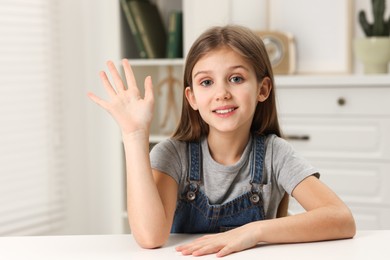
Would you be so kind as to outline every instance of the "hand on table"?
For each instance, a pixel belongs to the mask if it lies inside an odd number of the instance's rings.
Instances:
[[[176,250],[184,255],[188,255],[199,256],[216,253],[218,257],[222,257],[232,253],[241,251],[256,246],[258,242],[255,237],[254,230],[251,226],[251,224],[248,224],[241,227],[222,233],[207,235],[201,237],[190,243],[176,247]]]

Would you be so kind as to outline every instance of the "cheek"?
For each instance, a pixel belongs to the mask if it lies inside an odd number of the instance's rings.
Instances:
[[[247,106],[249,111],[255,111],[257,105],[260,101],[259,102],[259,97],[258,93],[256,93],[252,91],[253,92],[250,92],[246,93],[245,98],[243,101]]]
[[[249,89],[245,89],[245,91],[240,93],[242,98],[243,100],[244,98],[244,102],[248,102],[248,104],[250,104],[257,103],[259,100],[259,92],[248,88]]]
[[[194,93],[193,100],[199,110],[204,108],[208,102],[208,98],[206,94],[200,91],[194,91]]]
[[[205,99],[201,99],[201,98],[197,100],[200,100],[196,103],[197,109],[202,115],[202,112],[207,110],[207,106],[204,100]]]

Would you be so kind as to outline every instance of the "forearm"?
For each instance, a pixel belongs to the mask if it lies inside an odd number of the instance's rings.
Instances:
[[[131,230],[140,245],[144,247],[157,247],[163,245],[169,235],[169,226],[164,207],[153,178],[149,155],[149,140],[148,133],[140,131],[132,134],[123,135],[124,148],[125,148],[127,180],[127,202],[128,218]]]
[[[88,93],[90,99],[110,113],[117,123],[121,130],[124,144],[126,164],[127,184],[127,204],[129,224],[135,237],[140,245],[144,247],[156,247],[161,245],[166,241],[169,234],[166,213],[156,185],[154,181],[153,175],[150,164],[149,153],[149,130],[152,119],[154,108],[154,100],[152,80],[150,76],[146,77],[144,83],[144,97],[142,97],[136,83],[132,69],[127,59],[123,59],[122,64],[125,74],[127,88],[123,81],[120,74],[112,61],[107,61],[107,66],[112,76],[112,83],[104,71],[99,74],[105,89],[109,97],[107,101],[100,98],[92,93]]]
[[[308,212],[282,218],[261,221],[253,223],[254,233],[255,238],[258,242],[275,243],[288,243],[305,242],[327,240],[347,238],[353,237],[355,233],[355,224],[351,213],[347,207],[343,206],[330,206],[326,207],[318,208]]]

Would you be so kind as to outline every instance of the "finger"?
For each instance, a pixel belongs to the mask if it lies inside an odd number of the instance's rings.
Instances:
[[[109,106],[107,102],[101,99],[91,92],[88,92],[87,95],[91,100],[106,110],[108,110]]]
[[[227,255],[231,254],[237,251],[239,251],[233,247],[229,245],[227,245],[221,249],[216,255],[218,257],[223,257]]]
[[[206,237],[208,236],[203,236],[199,238],[197,238],[191,242],[177,246],[176,249],[178,251],[186,250],[190,248],[192,248],[198,244],[200,243],[198,241],[202,238]]]
[[[137,84],[135,79],[134,74],[130,65],[127,59],[122,59],[122,65],[124,69],[126,81],[128,86],[128,88],[137,88]]]
[[[152,80],[150,76],[146,77],[145,80],[144,84],[145,90],[145,96],[144,98],[145,100],[153,102],[154,100],[153,85]]]
[[[198,238],[197,238],[191,242],[177,246],[175,249],[180,252],[180,251],[194,249],[198,246],[198,247],[202,244],[208,243],[203,240],[207,240],[205,239],[210,238],[214,235],[205,235]]]
[[[112,76],[117,90],[120,91],[124,91],[126,88],[122,80],[120,75],[113,62],[111,61],[107,61],[107,65],[110,72]]]
[[[195,250],[199,249],[199,245],[193,244],[195,243],[189,243],[191,244],[187,244],[176,247],[176,251],[180,252],[184,255],[191,255]]]
[[[201,256],[216,253],[219,251],[221,247],[220,246],[212,245],[206,245],[202,247],[194,251],[193,251],[192,255],[195,256]]]
[[[179,248],[176,249],[184,255],[190,255],[199,256],[218,252],[221,248],[223,246],[218,246],[218,242],[217,244],[212,241],[202,240],[204,241],[195,241],[189,244],[183,246]]]
[[[117,93],[116,92],[112,86],[105,72],[103,71],[102,70],[99,74],[99,75],[104,86],[109,96],[112,97],[116,96]]]
[[[189,246],[187,245],[179,245],[181,246],[177,246],[176,249],[175,247],[176,251],[180,252],[184,250]]]

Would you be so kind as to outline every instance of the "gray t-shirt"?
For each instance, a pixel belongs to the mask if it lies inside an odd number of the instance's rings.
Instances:
[[[285,192],[291,195],[292,191],[302,180],[311,175],[319,176],[318,171],[314,168],[303,158],[297,154],[289,143],[275,135],[270,135],[266,137],[265,147],[266,145],[262,179],[263,189],[263,197],[265,214],[267,219],[275,218],[278,206]],[[215,161],[210,154],[206,137],[201,140],[203,166],[202,175],[203,184],[200,188],[206,195],[209,199],[210,204],[222,204],[231,200],[251,190],[250,179],[250,164],[252,160],[252,137],[251,137],[239,161],[232,165],[222,165]],[[184,192],[187,184],[188,166],[188,146],[186,142],[179,141],[171,139],[167,139],[154,146],[150,154],[152,168],[167,174],[173,178],[179,185],[178,196]]]

